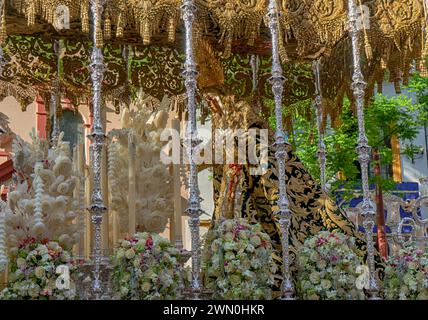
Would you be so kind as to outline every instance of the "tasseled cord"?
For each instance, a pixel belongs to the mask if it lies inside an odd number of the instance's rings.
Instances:
[[[102,48],[103,44],[103,37],[101,25],[101,16],[99,11],[100,5],[100,4],[99,0],[97,2],[98,19],[95,23],[96,32],[95,45],[97,48]]]
[[[0,44],[3,44],[6,40],[7,35],[6,30],[6,8],[5,10],[6,5],[4,2],[3,7],[1,21],[0,41]]]
[[[88,7],[88,3],[87,1],[83,3],[82,4],[80,10],[80,15],[82,28],[82,32],[86,34],[90,33],[89,32],[89,22]]]
[[[361,0],[358,0],[358,3],[360,7],[361,24],[363,29],[364,34],[365,50],[366,57],[368,60],[372,60],[373,58],[373,54],[372,47],[371,47],[367,31],[364,21],[363,22],[364,16],[363,18],[364,12]]]
[[[284,41],[283,31],[280,24],[278,24],[278,28],[279,44],[278,42],[279,48],[279,53],[281,61],[284,64],[288,62],[289,62],[289,58],[287,52],[285,48]]]
[[[32,26],[35,24],[36,6],[36,2],[34,1],[30,1],[30,5],[27,8],[27,22],[28,26]]]
[[[123,37],[124,29],[124,25],[123,16],[122,12],[120,12],[118,18],[117,26],[116,31],[116,37],[120,38]]]
[[[110,12],[108,9],[106,12],[104,26],[104,38],[107,40],[111,39],[111,25]]]

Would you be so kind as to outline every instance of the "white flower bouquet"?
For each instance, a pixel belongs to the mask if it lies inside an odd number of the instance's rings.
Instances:
[[[359,299],[364,299],[364,292],[356,288],[357,272],[357,268],[361,263],[359,256],[355,252],[355,239],[339,232],[335,230],[331,232],[327,231],[322,231],[306,240],[298,253],[297,259],[298,263],[297,291],[301,299],[318,300]]]
[[[207,234],[203,256],[203,266],[204,278],[206,287],[214,291],[214,298],[219,299],[271,299],[271,287],[274,283],[274,276],[277,267],[272,257],[272,247],[269,236],[262,229],[260,225],[256,224],[249,224],[246,219],[235,219],[233,220],[226,220],[219,224]]]
[[[11,252],[9,280],[6,288],[0,292],[0,299],[9,300],[65,300],[76,299],[76,286],[73,277],[77,269],[70,253],[62,248],[57,242],[38,241],[33,238],[28,238]]]
[[[182,267],[180,260],[180,252],[166,239],[157,234],[144,232],[135,234],[132,238],[126,238],[120,242],[113,258],[113,281],[114,285],[118,291],[118,298],[122,299],[141,300],[172,299],[177,299],[180,293],[180,286],[183,280],[183,275],[186,271]]]
[[[385,298],[394,300],[398,299],[403,300],[428,300],[428,253],[421,250],[415,247],[411,246],[399,250],[398,254],[389,258],[386,262],[384,282],[384,288]]]

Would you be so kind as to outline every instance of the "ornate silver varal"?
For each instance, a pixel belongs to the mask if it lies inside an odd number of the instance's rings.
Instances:
[[[60,131],[59,125],[59,121],[57,117],[58,100],[58,97],[55,91],[51,92],[50,110],[53,110],[53,116],[52,131],[51,136],[50,143],[52,147],[56,146],[58,139]],[[53,84],[55,88],[55,86],[58,81],[54,81]]]
[[[356,103],[358,120],[359,134],[357,150],[359,160],[361,168],[363,197],[362,214],[364,218],[363,225],[366,234],[367,244],[367,253],[368,265],[370,273],[369,287],[368,291],[371,299],[378,299],[378,285],[376,279],[374,255],[373,228],[375,224],[375,212],[373,203],[370,198],[368,168],[370,159],[371,151],[365,131],[364,114],[363,106],[365,93],[366,84],[364,81],[360,63],[359,44],[359,31],[357,27],[357,11],[353,0],[348,0],[349,19],[349,23],[352,46],[353,62],[353,69],[352,88]]]
[[[282,118],[283,117],[282,108],[282,102],[283,86],[285,79],[282,73],[282,68],[280,63],[279,50],[279,37],[278,33],[279,19],[279,13],[276,6],[276,0],[270,0],[267,15],[268,23],[272,38],[272,75],[269,80],[272,85],[272,89],[274,96],[275,104],[276,126],[276,139],[274,145],[276,150],[275,154],[278,165],[279,192],[278,205],[279,209],[277,213],[279,219],[279,223],[282,234],[281,244],[282,242],[283,270],[282,299],[293,299],[294,293],[294,288],[290,272],[289,249],[289,237],[290,217],[291,213],[289,209],[289,204],[287,196],[286,187],[285,163],[287,156],[286,144]]]
[[[54,50],[57,57],[57,75],[56,79],[52,83],[53,89],[51,95],[51,106],[50,110],[53,110],[53,121],[51,138],[50,143],[51,141],[51,146],[56,146],[59,137],[60,131],[59,121],[58,116],[58,110],[61,106],[60,82],[60,63],[61,49],[62,51],[61,45],[61,41],[55,39],[54,46]]]
[[[195,16],[196,7],[193,0],[184,0],[181,8],[182,16],[185,26],[185,35],[186,57],[183,74],[185,80],[185,84],[187,101],[187,108],[189,117],[186,135],[186,142],[189,165],[189,206],[187,210],[189,217],[189,225],[191,233],[192,267],[192,277],[191,290],[196,298],[201,291],[200,274],[200,245],[199,232],[201,209],[198,183],[197,168],[194,158],[194,149],[197,144],[198,146],[196,115],[196,104],[195,100],[196,84],[196,80],[197,74],[193,51],[193,34],[192,29]]]
[[[101,261],[102,257],[101,246],[101,227],[103,215],[107,209],[104,204],[101,189],[101,162],[102,150],[104,143],[106,137],[104,133],[101,115],[101,88],[105,68],[104,66],[102,49],[96,46],[96,33],[95,28],[102,14],[104,1],[96,0],[91,0],[91,10],[94,24],[93,39],[94,43],[91,58],[91,62],[90,66],[92,83],[93,97],[92,103],[93,109],[93,124],[91,134],[88,136],[91,140],[91,159],[93,171],[93,186],[91,198],[91,203],[89,210],[91,214],[91,218],[94,228],[94,237],[93,258],[94,266],[92,286],[92,290],[93,298],[100,299],[103,292],[100,275]]]
[[[327,192],[326,187],[326,147],[324,141],[324,137],[321,126],[322,122],[323,113],[322,112],[322,97],[320,75],[320,60],[315,60],[313,63],[313,71],[315,79],[315,102],[316,116],[318,136],[318,148],[317,155],[320,166],[320,179],[321,187],[324,192]]]

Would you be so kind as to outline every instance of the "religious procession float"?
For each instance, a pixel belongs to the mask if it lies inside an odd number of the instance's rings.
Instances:
[[[305,300],[428,299],[428,180],[427,149],[412,143],[419,132],[428,122],[427,60],[428,50],[428,0],[2,0],[0,11],[0,158],[0,300],[157,300],[204,299],[235,300],[301,299]],[[400,188],[409,181],[405,171],[410,170],[417,189]]]

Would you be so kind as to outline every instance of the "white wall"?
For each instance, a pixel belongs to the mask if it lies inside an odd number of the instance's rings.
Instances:
[[[411,142],[415,145],[424,147],[424,152],[423,156],[419,159],[415,159],[413,164],[410,159],[403,155],[401,155],[401,164],[402,168],[403,182],[419,182],[419,178],[428,176],[428,156],[426,148],[426,138],[424,128],[422,127],[419,132],[418,136]],[[388,96],[392,96],[396,95],[394,85],[390,83],[383,83],[383,94]],[[416,104],[416,98],[414,93],[408,92],[408,90],[402,89],[402,94],[412,98]],[[402,142],[399,143],[402,145]]]
[[[31,132],[32,128],[36,128],[36,116],[37,106],[35,102],[28,106],[25,112],[22,112],[20,104],[12,97],[7,97],[2,101],[0,103],[0,111],[4,114],[9,117],[9,126],[13,132],[20,136],[26,141],[30,142],[31,140],[29,133]]]

